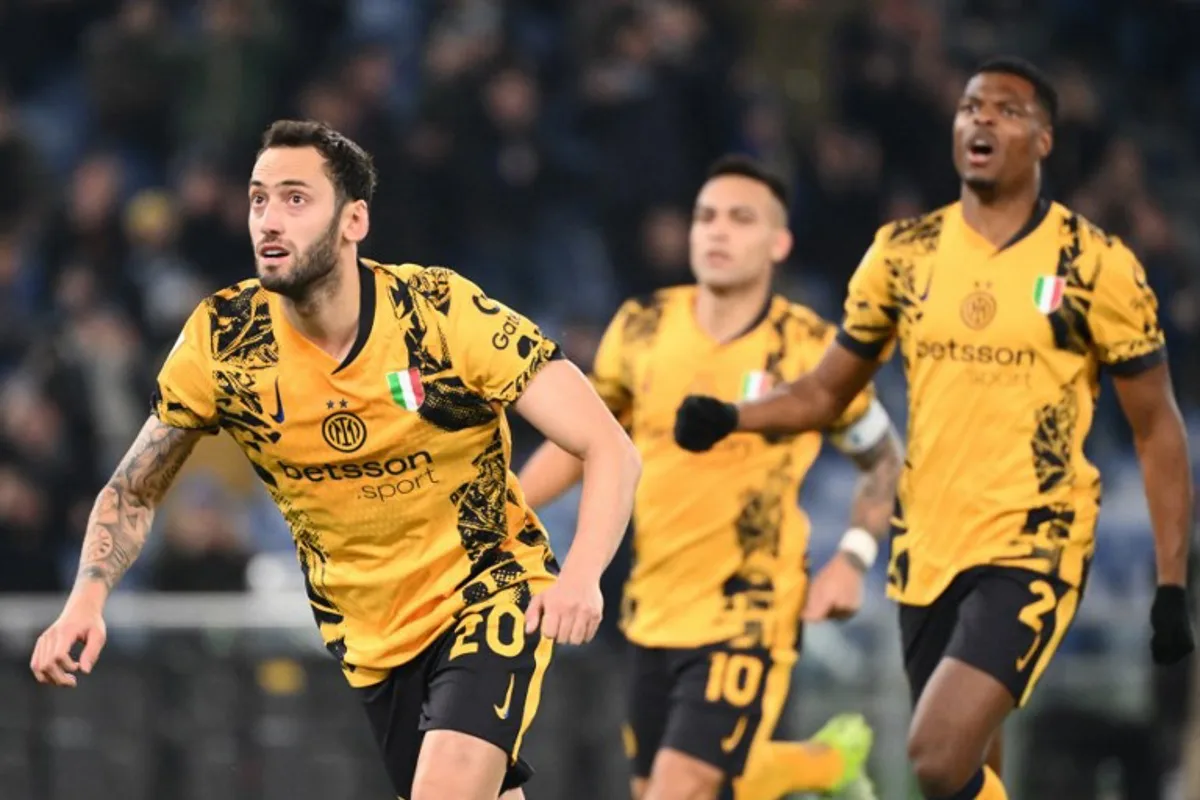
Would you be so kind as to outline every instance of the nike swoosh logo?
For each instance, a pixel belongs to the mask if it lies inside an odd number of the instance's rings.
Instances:
[[[721,740],[720,745],[723,752],[727,754],[734,751],[742,739],[746,730],[748,722],[746,716],[742,716],[738,720],[732,733],[727,737]]]
[[[284,410],[281,397],[278,376],[275,380],[275,392],[277,411],[270,417],[277,423],[283,423],[285,418]]]
[[[502,705],[494,705],[493,708],[498,718],[506,721],[509,715],[510,707],[515,681],[515,676],[510,674],[510,679],[504,701]]]

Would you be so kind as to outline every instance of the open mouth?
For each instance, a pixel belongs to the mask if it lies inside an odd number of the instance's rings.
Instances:
[[[979,166],[988,162],[995,151],[995,145],[989,138],[976,136],[969,141],[967,149],[968,162],[974,166]]]
[[[278,245],[263,245],[258,248],[257,253],[262,261],[272,263],[277,263],[285,259],[290,253],[285,247]]]

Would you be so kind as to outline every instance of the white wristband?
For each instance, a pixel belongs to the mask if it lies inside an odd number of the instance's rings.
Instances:
[[[838,549],[854,556],[869,570],[873,565],[877,557],[879,546],[875,537],[864,529],[855,527],[850,529],[845,533],[840,541]]]

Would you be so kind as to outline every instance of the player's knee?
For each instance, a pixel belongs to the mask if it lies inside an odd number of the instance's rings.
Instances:
[[[954,796],[971,778],[980,766],[953,745],[952,737],[933,735],[919,728],[911,732],[908,741],[908,755],[913,772],[924,796],[932,798],[946,798]]]
[[[476,737],[450,730],[435,730],[429,732],[423,741],[413,784],[412,800],[440,800],[451,797],[467,800],[492,800],[498,796],[507,765],[506,755],[497,747]]]
[[[716,800],[725,776],[718,768],[678,751],[664,749],[656,755],[652,775],[641,800]]]

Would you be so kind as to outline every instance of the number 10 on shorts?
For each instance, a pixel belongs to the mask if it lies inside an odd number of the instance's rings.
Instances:
[[[710,654],[710,669],[705,691],[705,700],[711,703],[726,702],[735,707],[742,708],[751,704],[757,696],[763,676],[763,664],[760,658],[742,653],[731,653],[718,651]]]

